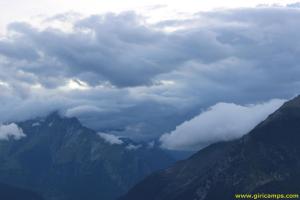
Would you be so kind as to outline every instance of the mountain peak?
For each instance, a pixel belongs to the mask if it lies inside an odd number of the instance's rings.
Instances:
[[[64,115],[59,111],[54,111],[52,112],[45,117],[44,116],[44,121],[48,121],[46,122],[53,121],[58,121],[69,120],[78,121],[78,123],[80,123],[78,119],[75,117],[69,117]]]
[[[13,141],[6,141],[0,142],[0,159],[2,163],[0,173],[0,182],[15,185],[26,188],[43,195],[47,199],[75,200],[88,199],[100,199],[111,200],[124,193],[139,180],[155,170],[163,168],[169,165],[173,160],[169,155],[157,148],[142,148],[142,146],[125,139],[120,144],[106,141],[95,131],[81,125],[77,118],[73,117],[65,117],[58,112],[54,112],[45,117],[29,120],[18,123],[26,135],[23,140]]]
[[[64,116],[61,112],[57,111],[54,111],[52,112],[44,118],[44,121],[48,123],[61,122],[72,122],[78,124],[82,125],[81,124],[79,120],[77,119],[79,118],[74,117],[70,117]]]
[[[55,118],[60,119],[62,118],[62,116],[60,112],[56,110],[56,111],[51,112],[51,113],[46,116],[47,119],[51,118]]]

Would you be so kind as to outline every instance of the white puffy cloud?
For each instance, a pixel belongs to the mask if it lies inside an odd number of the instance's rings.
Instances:
[[[255,126],[278,108],[284,103],[284,100],[278,99],[274,99],[260,104],[244,105],[239,105],[232,103],[218,103],[189,121],[187,121],[177,127],[173,132],[162,135],[160,139],[163,148],[172,149],[195,150],[206,146],[214,142],[232,140],[240,137],[249,132]]]
[[[98,135],[108,143],[112,145],[119,145],[123,144],[123,141],[117,136],[109,134],[103,133],[98,133]]]
[[[9,140],[11,138],[17,140],[22,139],[20,138],[26,137],[26,136],[23,131],[17,124],[13,123],[9,124],[4,124],[0,125],[0,140]]]

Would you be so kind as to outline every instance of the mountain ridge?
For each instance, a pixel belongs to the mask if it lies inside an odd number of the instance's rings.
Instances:
[[[191,200],[199,200],[232,199],[235,193],[250,193],[258,191],[272,191],[276,193],[281,193],[277,189],[281,184],[288,188],[294,188],[295,184],[300,186],[300,149],[299,145],[300,137],[300,96],[286,103],[242,138],[227,142],[221,142],[213,144],[201,150],[186,160],[178,162],[167,169],[156,172],[146,178],[130,190],[127,194],[120,198],[120,200],[137,200],[142,198],[145,200],[178,200],[182,199]],[[296,193],[300,191],[296,188],[288,193]]]
[[[0,159],[1,163],[0,170],[0,182],[31,190],[40,194],[47,200],[60,200],[103,199],[109,200],[115,198],[125,192],[138,181],[148,174],[155,170],[168,166],[173,160],[167,155],[159,149],[152,149],[142,146],[137,149],[127,149],[125,145],[117,145],[109,144],[94,131],[81,125],[77,118],[70,118],[62,116],[59,113],[55,112],[45,117],[16,123],[23,131],[26,136],[18,140],[11,139],[6,141],[0,141]]]

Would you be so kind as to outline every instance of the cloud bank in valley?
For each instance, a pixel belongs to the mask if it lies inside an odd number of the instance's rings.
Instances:
[[[0,39],[0,111],[0,122],[18,121],[46,114],[55,110],[60,110],[68,116],[76,116],[87,126],[102,132],[138,139],[154,139],[171,132],[180,124],[191,119],[207,108],[220,102],[232,102],[237,105],[255,104],[276,98],[287,99],[299,93],[300,85],[299,47],[300,37],[300,20],[300,10],[296,5],[287,7],[262,7],[200,12],[183,19],[166,20],[151,24],[146,22],[145,17],[132,12],[124,12],[117,14],[110,13],[101,15],[84,16],[63,14],[58,17],[49,17],[40,23],[16,22],[10,24],[7,29],[7,35]]]
[[[219,103],[211,107],[189,121],[187,121],[177,127],[173,132],[162,135],[160,141],[163,148],[171,149],[194,150],[202,148],[212,143],[220,141],[226,141],[239,138],[247,133],[259,123],[281,106],[286,101],[284,100],[275,99],[268,102],[259,104],[247,105],[244,106],[231,103]]]

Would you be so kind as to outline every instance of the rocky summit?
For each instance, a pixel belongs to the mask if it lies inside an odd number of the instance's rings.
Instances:
[[[110,142],[106,140],[94,131],[81,125],[81,123],[75,118],[62,117],[56,112],[46,117],[16,123],[22,130],[24,135],[20,138],[7,138],[7,140],[0,140],[0,182],[2,183],[32,191],[40,195],[46,200],[80,200],[84,199],[93,200],[111,200],[123,194],[136,183],[144,177],[154,171],[168,166],[173,160],[164,152],[158,148],[154,147],[150,147],[145,144],[137,144],[128,139],[124,140],[118,139],[117,143]]]

